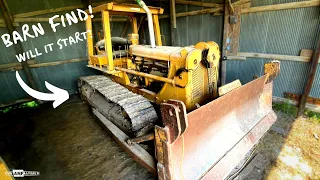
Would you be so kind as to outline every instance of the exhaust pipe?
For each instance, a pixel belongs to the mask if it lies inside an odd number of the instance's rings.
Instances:
[[[137,4],[147,13],[148,25],[150,40],[151,48],[155,48],[156,47],[155,42],[154,31],[153,24],[152,15],[149,9],[146,5],[143,0],[136,0]]]

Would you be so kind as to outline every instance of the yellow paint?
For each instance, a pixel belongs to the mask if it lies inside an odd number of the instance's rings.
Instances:
[[[132,17],[132,31],[134,34],[138,34],[137,20],[137,18],[136,17]]]
[[[110,23],[109,11],[103,11],[102,14],[103,23],[105,44],[105,48],[107,56],[108,65],[108,69],[109,71],[113,71],[114,69],[113,61],[112,46],[111,38]]]
[[[107,65],[108,61],[107,63],[107,57],[104,55],[92,55],[94,56],[90,56],[90,60],[92,64],[93,63],[95,65],[101,66],[103,65]]]
[[[88,49],[90,54],[90,61],[93,65],[92,67],[100,70],[112,76],[115,81],[125,86],[132,91],[140,94],[157,104],[164,102],[170,99],[180,100],[185,104],[188,111],[195,109],[198,105],[201,105],[213,100],[214,97],[217,97],[217,87],[218,73],[220,54],[218,45],[214,42],[201,42],[192,47],[178,47],[162,46],[161,36],[158,15],[162,13],[160,8],[151,8],[157,48],[154,49],[147,46],[138,45],[139,36],[138,33],[136,13],[144,13],[144,11],[138,10],[140,8],[130,5],[119,5],[111,3],[107,5],[98,6],[96,10],[102,11],[105,45],[105,51],[97,51],[98,55],[93,55],[93,49]],[[110,26],[110,14],[124,15],[128,15],[132,17],[132,33],[129,39],[133,43],[130,47],[130,56],[113,59],[112,50]],[[160,76],[141,72],[137,70],[137,66],[136,61],[132,61],[132,56],[151,61],[157,61],[157,63],[170,64],[167,77]],[[131,85],[128,74],[143,77],[145,78],[145,85],[148,86],[153,81],[157,81],[164,82],[162,89],[156,94],[140,87]],[[205,67],[202,62],[202,51],[208,51],[206,59],[210,62],[211,68]],[[92,29],[91,22],[87,22],[87,29]],[[93,42],[89,40],[88,43],[92,45]]]
[[[0,180],[13,180],[14,178],[9,174],[10,172],[8,168],[0,156]]]
[[[145,13],[145,11],[139,6],[135,4],[126,5],[124,4],[120,4],[108,3],[108,10],[115,12],[119,12],[134,13]],[[149,9],[152,14],[163,14],[164,10],[161,8],[157,8],[148,6]]]
[[[154,15],[152,16],[153,20],[154,30],[155,34],[155,38],[157,46],[162,46],[162,43],[160,29],[158,15]]]

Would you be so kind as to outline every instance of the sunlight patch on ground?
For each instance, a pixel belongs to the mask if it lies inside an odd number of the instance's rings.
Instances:
[[[278,113],[278,119],[277,121],[265,137],[258,147],[259,152],[270,162],[264,169],[264,179],[271,180],[278,179],[276,180],[299,179],[320,179],[320,139],[318,137],[320,133],[320,125],[319,121],[309,117],[295,119],[294,117],[286,116],[282,113]]]
[[[289,146],[284,146],[282,151],[279,156],[279,160],[283,162],[284,164],[293,168],[297,171],[299,172],[301,171],[309,175],[312,173],[312,169],[308,164],[301,156],[301,150],[297,148],[293,148]]]

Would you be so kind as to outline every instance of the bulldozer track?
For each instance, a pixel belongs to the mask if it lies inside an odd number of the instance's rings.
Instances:
[[[127,124],[126,126],[121,128],[128,128],[137,135],[137,133],[142,130],[146,132],[145,128],[148,127],[155,122],[158,118],[155,110],[153,106],[147,99],[140,95],[134,93],[130,91],[126,88],[119,84],[113,81],[108,77],[101,75],[96,75],[92,76],[81,77],[79,80],[79,86],[81,94],[85,97],[88,102],[95,108],[112,121],[118,121],[116,124],[117,126]],[[101,103],[110,103],[114,106],[100,107],[98,101],[102,101],[102,99],[105,101]],[[117,118],[110,119],[113,116],[109,114],[113,109],[118,109],[112,114],[118,114]],[[91,98],[98,93],[103,97],[96,99]],[[114,108],[115,105],[122,108]],[[140,135],[144,134],[142,133],[138,133]],[[130,119],[128,122],[128,116]],[[123,111],[125,111],[125,116]]]

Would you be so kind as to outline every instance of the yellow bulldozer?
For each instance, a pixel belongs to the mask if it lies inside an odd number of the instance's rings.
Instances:
[[[92,9],[92,13],[101,13],[103,26],[104,38],[98,42],[94,42],[91,17],[86,20],[88,57],[88,67],[101,71],[104,75],[96,75],[79,78],[79,90],[82,96],[92,107],[94,113],[112,135],[122,148],[128,152],[134,159],[160,179],[225,179],[276,120],[276,116],[272,109],[272,81],[279,74],[280,66],[279,62],[272,62],[265,64],[265,75],[244,85],[239,85],[239,81],[219,87],[219,69],[220,55],[219,46],[214,42],[200,42],[193,46],[182,47],[162,46],[158,15],[163,13],[163,8],[149,7],[141,0],[137,0],[138,5],[109,3],[98,6]],[[110,22],[111,16],[128,16],[132,25],[132,32],[127,38],[111,37]],[[150,45],[139,45],[139,25],[136,18],[147,15]]]

